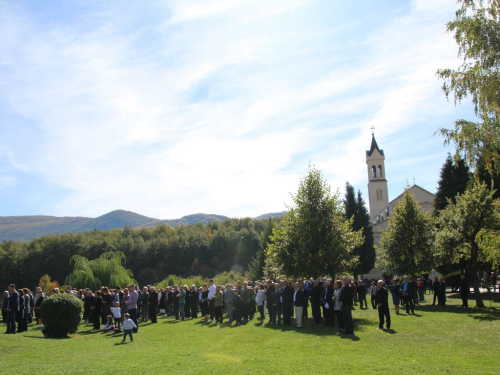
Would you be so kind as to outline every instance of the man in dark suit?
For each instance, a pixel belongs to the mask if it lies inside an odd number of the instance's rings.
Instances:
[[[378,288],[376,292],[375,298],[375,302],[378,308],[379,320],[379,329],[383,329],[384,323],[384,316],[387,329],[390,329],[391,325],[389,306],[388,299],[388,292],[386,288],[384,288],[384,284],[383,280],[379,280],[377,286]]]
[[[302,328],[303,312],[304,302],[305,304],[304,292],[302,288],[301,282],[296,282],[294,286],[293,303],[295,307],[296,317],[296,324],[297,328]]]
[[[158,294],[154,286],[153,285],[150,289],[148,304],[148,313],[152,324],[153,323],[157,323],[157,318],[158,298]]]
[[[321,288],[319,284],[318,280],[314,280],[313,283],[311,290],[311,296],[310,298],[313,318],[315,325],[321,325]]]
[[[273,309],[273,299],[274,289],[274,285],[272,281],[268,280],[267,283],[267,288],[265,292],[267,311],[268,309],[269,322],[271,322],[273,313],[272,311]]]
[[[9,293],[10,292],[6,291],[4,293],[4,298],[2,302],[2,319],[5,324],[7,320],[8,311],[7,313],[7,308],[9,297]]]
[[[468,282],[464,275],[462,273],[461,277],[460,286],[460,294],[462,301],[462,308],[468,308],[468,296],[470,289],[469,283]]]
[[[279,325],[281,324],[282,310],[282,291],[281,291],[279,283],[276,283],[274,289],[272,303],[273,307],[271,311],[271,324],[276,324],[276,316],[277,318],[277,324]]]
[[[282,294],[282,308],[284,324],[286,326],[290,326],[291,324],[291,320],[293,305],[293,301],[294,289],[292,286],[288,285],[287,281],[283,281]]]
[[[321,296],[321,303],[323,310],[323,316],[325,320],[325,325],[329,326],[334,324],[333,317],[333,308],[332,299],[334,292],[329,280],[323,282],[323,288]]]
[[[414,299],[415,286],[414,282],[410,280],[408,276],[404,276],[404,281],[402,288],[403,299],[406,307],[406,313],[409,314],[411,310],[411,314],[414,314],[414,304],[413,297]]]
[[[432,305],[435,305],[436,301],[436,300],[438,297],[440,285],[438,278],[439,277],[435,277],[432,286],[434,296],[433,297],[433,301]]]
[[[344,321],[344,330],[340,331],[346,334],[354,334],[354,326],[352,317],[353,297],[353,289],[350,284],[350,280],[346,275],[343,279],[343,286],[339,298],[339,302],[341,306],[342,314]]]
[[[9,294],[9,298],[7,304],[7,328],[6,333],[11,334],[16,334],[16,315],[19,309],[19,295],[16,289],[14,284],[10,284],[8,288]]]

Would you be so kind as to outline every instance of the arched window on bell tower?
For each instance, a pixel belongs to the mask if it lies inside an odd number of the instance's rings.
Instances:
[[[377,178],[376,169],[375,165],[373,165],[371,169],[372,171],[372,178],[375,178],[373,179]]]
[[[377,173],[378,171],[377,176],[380,179],[384,178],[383,177],[382,167],[380,164],[378,167]]]

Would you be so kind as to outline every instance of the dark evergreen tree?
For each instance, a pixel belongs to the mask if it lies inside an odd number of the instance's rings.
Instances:
[[[457,194],[462,194],[466,190],[471,179],[471,173],[467,165],[464,160],[460,158],[455,162],[449,153],[448,156],[441,170],[440,179],[438,183],[438,190],[434,202],[435,215],[447,207],[448,203],[447,199],[451,199],[453,203],[456,203],[456,198]]]
[[[493,199],[500,199],[500,173],[496,171],[500,170],[494,166],[494,162],[490,161],[482,155],[478,158],[476,173],[477,179],[480,183],[485,183],[488,189],[493,191]]]
[[[346,182],[346,191],[344,203],[345,215],[347,219],[353,218],[353,231],[363,230],[364,241],[362,245],[354,249],[353,254],[359,256],[359,263],[353,268],[352,272],[355,277],[361,274],[367,273],[375,266],[375,255],[373,231],[370,218],[360,191],[359,190],[356,198],[353,186]]]

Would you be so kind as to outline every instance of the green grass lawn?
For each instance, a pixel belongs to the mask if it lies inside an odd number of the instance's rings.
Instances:
[[[496,374],[500,372],[500,356],[498,352],[500,345],[500,302],[485,300],[487,308],[462,310],[458,299],[448,298],[448,306],[440,307],[424,304],[415,310],[416,315],[395,315],[391,308],[392,332],[378,330],[378,316],[375,309],[353,311],[356,332],[354,336],[341,336],[334,327],[315,327],[309,319],[300,331],[292,327],[260,325],[255,319],[240,327],[205,325],[198,319],[181,322],[168,318],[160,318],[157,324],[143,324],[131,343],[120,344],[121,335],[95,332],[90,325],[81,325],[80,332],[65,339],[46,339],[35,325],[28,332],[14,335],[0,334],[1,371],[9,369],[16,374],[196,374],[358,374]]]

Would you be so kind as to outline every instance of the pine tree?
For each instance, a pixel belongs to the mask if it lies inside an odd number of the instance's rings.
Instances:
[[[471,178],[471,174],[469,168],[463,159],[460,158],[455,162],[449,153],[448,156],[442,167],[438,184],[438,190],[434,202],[434,211],[437,215],[441,209],[442,210],[448,206],[448,199],[451,199],[453,203],[455,203],[457,194],[461,194],[466,190]]]
[[[375,255],[373,231],[370,218],[360,191],[359,190],[356,198],[353,186],[346,182],[346,192],[344,201],[345,215],[346,219],[353,219],[353,230],[356,231],[362,230],[364,237],[363,245],[357,247],[353,250],[353,254],[359,257],[359,262],[352,270],[353,275],[356,277],[361,274],[367,273],[375,266]]]

